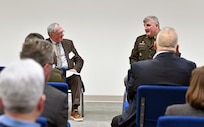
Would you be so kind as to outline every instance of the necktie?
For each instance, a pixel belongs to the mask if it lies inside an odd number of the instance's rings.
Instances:
[[[58,67],[62,67],[61,53],[60,47],[59,43],[56,44],[57,58],[57,65]]]

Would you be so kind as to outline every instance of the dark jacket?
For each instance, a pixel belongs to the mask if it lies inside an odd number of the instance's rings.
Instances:
[[[137,62],[134,62],[131,66],[131,70],[130,79],[127,86],[128,90],[129,105],[126,111],[127,112],[124,112],[119,120],[119,125],[130,127],[135,126],[136,124],[136,100],[135,98],[137,87],[142,84],[155,84],[160,85],[158,84],[179,85],[189,85],[190,76],[193,69],[196,68],[196,64],[183,58],[178,57],[174,54],[169,52],[165,52],[165,53],[158,54],[154,59],[150,60],[145,60]]]

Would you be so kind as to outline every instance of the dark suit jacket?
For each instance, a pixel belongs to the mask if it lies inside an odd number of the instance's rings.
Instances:
[[[41,116],[46,117],[48,121],[48,126],[51,127],[67,127],[68,113],[68,99],[66,94],[51,86],[47,85],[45,85],[44,94],[46,95],[46,99],[43,112],[42,112]],[[3,114],[3,110],[1,108],[0,111],[0,115]]]
[[[72,40],[67,39],[63,39],[62,43],[61,41],[62,46],[64,49],[65,54],[67,61],[68,65],[68,69],[76,69],[78,73],[79,71],[79,74],[83,66],[84,61],[78,53],[74,46],[73,42],[72,41]],[[75,55],[71,58],[70,59],[69,55],[72,51],[74,54]],[[52,41],[48,38],[49,39],[45,39],[47,40],[51,42]],[[55,63],[57,63],[56,60],[56,56],[55,59]]]
[[[136,100],[135,98],[137,87],[142,84],[159,84],[180,85],[189,85],[190,76],[193,69],[197,67],[195,63],[179,57],[169,52],[164,52],[166,53],[161,53],[157,55],[154,59],[150,60],[145,60],[137,62],[134,62],[131,66],[130,80],[129,80],[127,88],[128,90],[128,100],[130,100],[129,105],[125,113],[122,114],[122,116],[119,121],[119,125],[123,125],[128,124],[125,126],[134,125],[135,125],[136,110]]]

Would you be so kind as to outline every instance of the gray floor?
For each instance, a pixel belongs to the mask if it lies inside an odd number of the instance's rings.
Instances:
[[[71,125],[71,127],[111,127],[110,123],[111,123],[112,118],[117,115],[121,114],[122,110],[122,103],[106,102],[85,102],[85,106],[84,109],[85,111],[84,116],[85,114],[83,122],[76,122],[72,120],[69,119],[69,121]]]

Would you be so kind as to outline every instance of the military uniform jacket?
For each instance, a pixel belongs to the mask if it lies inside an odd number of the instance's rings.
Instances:
[[[138,62],[139,61],[148,59],[152,59],[154,55],[156,52],[156,50],[154,48],[154,44],[155,38],[153,37],[154,38],[150,38],[145,35],[140,35],[142,36],[137,37],[135,42],[134,47],[132,50],[131,55],[129,58],[130,62],[130,64],[134,62]]]

